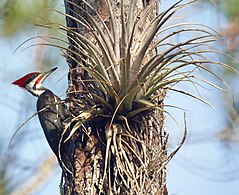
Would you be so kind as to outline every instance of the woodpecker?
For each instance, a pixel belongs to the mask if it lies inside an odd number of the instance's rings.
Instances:
[[[46,138],[52,150],[58,158],[59,156],[58,148],[62,133],[64,129],[63,121],[67,118],[66,108],[62,100],[48,89],[42,86],[43,81],[54,71],[58,68],[54,68],[44,73],[34,72],[30,73],[15,81],[11,83],[29,91],[33,95],[38,97],[37,104],[38,117]]]

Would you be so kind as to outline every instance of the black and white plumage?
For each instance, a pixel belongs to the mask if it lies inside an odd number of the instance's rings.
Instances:
[[[46,72],[42,73],[38,72],[34,72],[30,73],[19,79],[13,82],[12,84],[18,85],[18,86],[27,90],[33,95],[38,97],[37,104],[38,117],[49,145],[59,160],[59,151],[58,153],[59,144],[64,127],[63,122],[67,117],[66,107],[64,103],[61,99],[48,89],[42,86],[43,81],[54,71],[58,68],[54,68]]]

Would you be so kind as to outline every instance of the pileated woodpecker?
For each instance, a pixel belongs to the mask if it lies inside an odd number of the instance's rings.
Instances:
[[[59,157],[58,153],[58,147],[61,136],[64,129],[63,121],[67,118],[66,108],[62,100],[54,94],[48,89],[44,88],[42,85],[43,81],[54,71],[58,68],[54,68],[46,72],[42,73],[38,72],[32,72],[17,80],[12,83],[20,87],[25,89],[35,96],[38,96],[37,104],[37,108],[39,120],[44,132],[46,138],[51,148],[57,157]]]

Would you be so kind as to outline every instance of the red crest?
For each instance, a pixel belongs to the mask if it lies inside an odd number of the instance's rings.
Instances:
[[[26,84],[28,83],[30,78],[34,75],[36,74],[37,75],[42,73],[37,72],[34,72],[30,73],[17,80],[11,83],[18,86],[22,88],[25,88]]]

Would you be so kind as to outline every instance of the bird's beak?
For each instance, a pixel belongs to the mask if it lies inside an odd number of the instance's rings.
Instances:
[[[53,72],[58,68],[57,67],[53,68],[46,72],[41,75],[43,76],[41,80],[42,80],[41,83]]]

